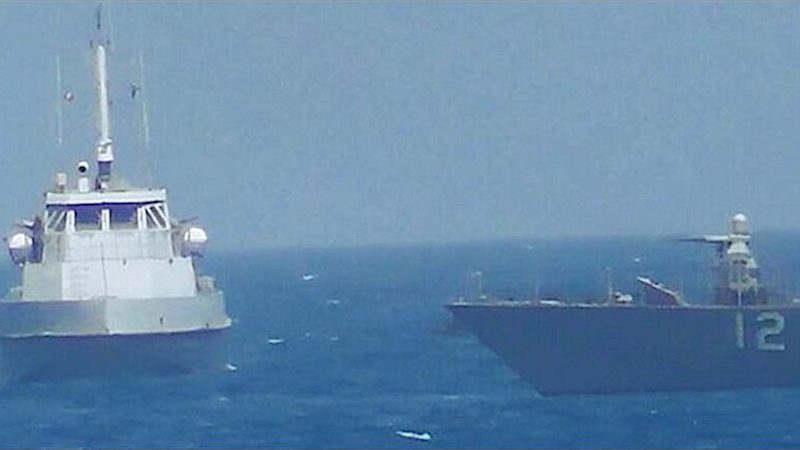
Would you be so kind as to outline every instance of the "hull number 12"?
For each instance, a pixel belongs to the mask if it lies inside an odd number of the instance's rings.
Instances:
[[[780,339],[785,326],[785,319],[780,313],[773,311],[760,313],[756,318],[757,328],[755,336],[756,349],[766,351],[785,351],[785,343]],[[745,349],[747,341],[746,338],[744,317],[742,312],[737,312],[735,316],[736,332],[736,344],[739,349]]]

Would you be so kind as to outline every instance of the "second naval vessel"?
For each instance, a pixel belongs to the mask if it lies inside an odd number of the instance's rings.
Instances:
[[[457,323],[471,332],[498,355],[514,371],[543,395],[590,393],[606,394],[626,392],[735,389],[740,388],[800,386],[800,304],[769,292],[759,280],[759,267],[750,249],[751,236],[747,218],[741,213],[732,218],[730,233],[723,235],[713,235],[689,240],[713,244],[716,248],[714,300],[705,304],[690,303],[677,291],[646,277],[637,278],[643,293],[637,297],[612,293],[604,301],[595,303],[571,303],[555,300],[462,300],[447,305]]]
[[[231,325],[222,292],[215,287],[213,277],[199,275],[197,264],[207,240],[207,234],[202,228],[174,220],[170,214],[166,190],[159,188],[131,188],[112,171],[114,148],[110,130],[107,54],[109,43],[103,36],[98,10],[98,38],[92,43],[97,101],[96,173],[92,176],[88,162],[79,162],[74,183],[64,172],[56,174],[54,186],[45,192],[43,211],[32,219],[18,223],[15,231],[7,240],[10,256],[19,269],[21,284],[12,288],[0,302],[0,335],[4,372],[12,379],[35,380],[110,372],[184,372],[215,354],[219,333]]]

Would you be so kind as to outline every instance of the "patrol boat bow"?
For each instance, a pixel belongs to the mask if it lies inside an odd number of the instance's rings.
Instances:
[[[746,216],[736,214],[729,235],[711,236],[691,240],[717,245],[715,297],[711,304],[689,304],[677,292],[647,278],[637,279],[645,291],[636,302],[628,296],[610,295],[607,303],[566,303],[555,301],[461,301],[447,305],[455,320],[501,357],[507,365],[544,395],[693,390],[711,390],[800,385],[800,305],[768,293],[760,283],[758,266],[749,249],[750,233]]]
[[[21,285],[11,289],[0,303],[0,334],[5,374],[14,379],[42,379],[110,372],[184,372],[216,355],[217,335],[232,324],[226,313],[223,294],[215,288],[213,278],[197,274],[197,260],[202,254],[208,236],[202,228],[171,220],[165,189],[135,189],[127,187],[111,173],[114,156],[110,127],[106,56],[108,41],[102,39],[93,44],[97,106],[96,176],[90,181],[88,162],[79,162],[77,184],[70,187],[65,173],[57,173],[55,186],[46,193],[43,213],[18,225],[19,230],[7,240],[11,258],[21,271]]]

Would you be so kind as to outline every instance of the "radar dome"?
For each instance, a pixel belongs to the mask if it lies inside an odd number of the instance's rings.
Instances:
[[[8,239],[8,248],[10,256],[14,263],[20,265],[26,262],[30,258],[33,245],[33,241],[31,237],[24,233],[16,233]]]
[[[742,213],[738,213],[733,216],[731,221],[732,225],[732,232],[735,234],[749,234],[750,232],[748,220],[746,216]]]
[[[195,226],[191,226],[184,231],[182,237],[182,253],[186,256],[202,256],[208,239],[207,233],[202,228]]]

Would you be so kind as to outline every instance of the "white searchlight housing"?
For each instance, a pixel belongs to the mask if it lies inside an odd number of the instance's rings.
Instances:
[[[13,235],[7,240],[9,253],[12,260],[16,265],[22,265],[30,259],[32,253],[33,241],[31,237],[24,233],[19,232]]]
[[[198,257],[203,255],[208,239],[206,231],[198,226],[191,226],[186,228],[181,237],[182,242],[181,249],[182,256],[187,256]]]

